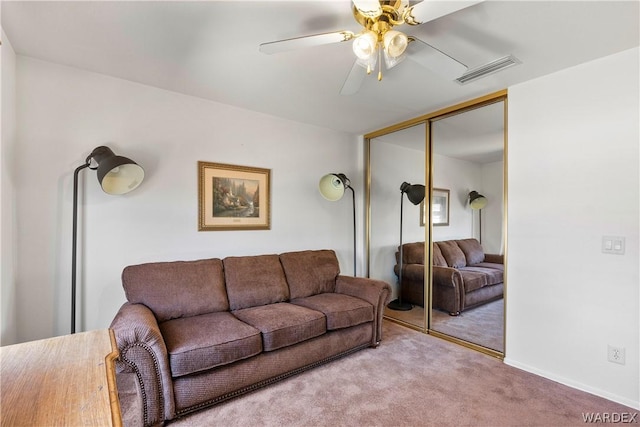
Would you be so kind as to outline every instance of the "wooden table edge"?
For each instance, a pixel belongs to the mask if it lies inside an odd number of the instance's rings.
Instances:
[[[116,376],[115,363],[119,356],[119,353],[113,329],[109,329],[109,333],[112,351],[105,357],[105,361],[108,387],[112,421],[113,427],[122,427],[122,417],[116,381]]]

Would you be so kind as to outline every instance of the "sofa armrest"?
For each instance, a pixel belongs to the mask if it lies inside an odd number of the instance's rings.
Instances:
[[[463,309],[462,305],[464,289],[463,288],[463,280],[461,274],[457,269],[449,267],[432,266],[433,284],[433,306],[447,311],[452,315],[458,315]]]
[[[368,278],[347,276],[341,275],[337,277],[335,292],[359,298],[368,302],[373,306],[374,312],[374,334],[371,345],[375,347],[380,343],[382,336],[382,320],[385,307],[389,303],[391,295],[391,288],[389,284],[383,281]]]
[[[504,264],[504,255],[496,254],[485,254],[484,262],[490,263],[503,264]]]
[[[459,271],[457,269],[450,267],[432,266],[433,282],[434,286],[458,288],[462,285],[462,278]]]
[[[110,326],[114,331],[117,345],[120,354],[116,365],[117,373],[128,372],[135,373],[138,381],[142,396],[144,426],[162,424],[164,420],[173,418],[175,411],[173,389],[166,346],[155,317],[149,308],[141,304],[132,304],[127,302],[120,309]]]

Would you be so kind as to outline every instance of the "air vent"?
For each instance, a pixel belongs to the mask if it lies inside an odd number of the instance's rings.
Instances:
[[[508,55],[466,72],[460,77],[455,80],[461,84],[465,84],[471,82],[515,65],[521,64],[521,61],[512,55]]]

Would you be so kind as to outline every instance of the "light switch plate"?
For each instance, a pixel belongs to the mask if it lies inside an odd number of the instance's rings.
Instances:
[[[608,254],[614,254],[623,255],[625,252],[625,238],[621,236],[603,236],[602,241],[602,252]]]

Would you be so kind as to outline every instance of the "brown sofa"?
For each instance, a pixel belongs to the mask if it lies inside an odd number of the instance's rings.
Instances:
[[[503,255],[485,254],[481,245],[475,238],[433,242],[433,307],[447,312],[451,315],[456,315],[465,310],[503,297],[503,288],[504,264]],[[403,245],[403,265],[402,296],[404,301],[420,306],[424,306],[424,272],[425,246],[424,242],[415,242]],[[394,271],[398,274],[399,266],[396,264]],[[399,254],[396,252],[396,259],[399,260]]]
[[[137,377],[145,426],[161,424],[187,413],[228,399],[361,349],[378,345],[381,339],[383,310],[390,297],[390,286],[383,281],[340,275],[336,254],[329,249],[279,254],[185,261],[151,263],[125,267],[122,279],[127,301],[120,309],[112,323],[120,355],[117,365],[118,375]]]

